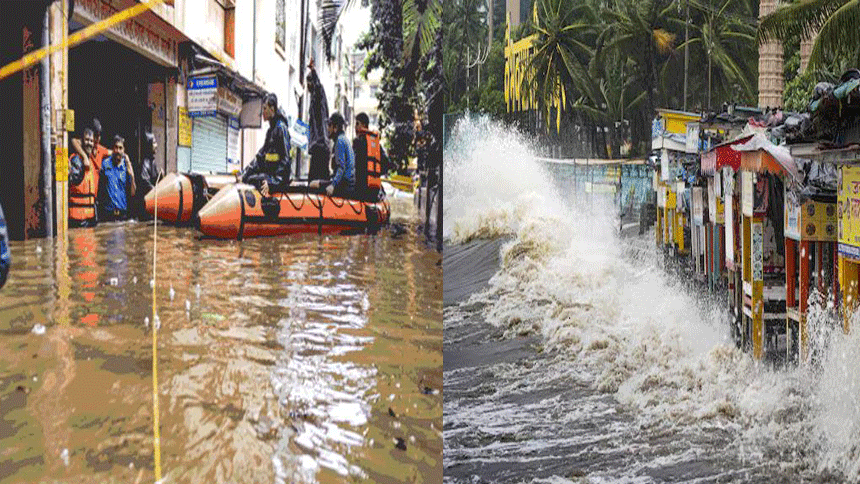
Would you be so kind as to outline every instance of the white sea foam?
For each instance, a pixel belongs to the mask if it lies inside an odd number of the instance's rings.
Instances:
[[[603,214],[586,212],[574,201],[563,202],[522,136],[484,117],[457,125],[446,153],[446,238],[455,243],[483,237],[512,236],[501,250],[501,267],[484,292],[474,295],[457,310],[446,310],[445,318],[462,319],[462,312],[478,310],[489,323],[503,328],[507,337],[529,334],[540,336],[543,346],[583,373],[592,388],[611,395],[632,410],[636,424],[642,428],[684,428],[694,433],[703,429],[728,431],[740,459],[749,462],[765,459],[788,475],[832,474],[860,482],[860,330],[847,335],[834,330],[833,302],[817,295],[809,314],[810,338],[818,363],[775,370],[736,348],[729,335],[728,314],[662,270],[655,255],[631,258],[627,241],[619,239],[612,207]],[[519,410],[501,405],[480,410],[446,402],[446,419],[459,412],[479,420],[481,413],[514,420]],[[481,430],[493,433],[494,423],[485,421]],[[539,379],[521,383],[539,387]],[[469,420],[454,417],[466,426]]]

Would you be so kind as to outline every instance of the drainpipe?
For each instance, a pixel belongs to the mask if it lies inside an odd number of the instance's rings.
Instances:
[[[54,170],[51,145],[51,116],[50,73],[50,56],[45,56],[40,63],[40,90],[41,132],[42,194],[43,204],[42,208],[45,227],[45,236],[51,238],[54,234],[53,201],[53,178]],[[41,43],[42,47],[50,45],[50,10],[52,2],[46,2],[42,28]]]

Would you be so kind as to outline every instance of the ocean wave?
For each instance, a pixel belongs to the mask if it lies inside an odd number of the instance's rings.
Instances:
[[[775,369],[736,348],[730,336],[728,315],[722,308],[664,271],[655,249],[651,256],[631,258],[626,250],[631,242],[618,238],[613,208],[607,207],[605,213],[585,211],[575,200],[564,203],[521,135],[485,118],[458,124],[450,151],[446,151],[446,220],[453,224],[445,236],[454,243],[482,237],[512,236],[500,251],[501,266],[487,288],[460,305],[462,309],[475,308],[487,322],[501,328],[508,339],[525,335],[539,336],[544,349],[586,373],[591,388],[610,394],[633,411],[637,426],[654,431],[661,428],[719,429],[732,435],[732,445],[742,460],[752,462],[762,458],[786,474],[813,480],[826,478],[860,480],[860,334],[835,332],[832,299],[821,297],[810,307],[811,338],[817,356],[814,364]],[[533,482],[567,482],[553,479]]]

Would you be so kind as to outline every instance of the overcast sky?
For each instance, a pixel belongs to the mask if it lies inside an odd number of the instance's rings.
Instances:
[[[370,18],[370,7],[361,7],[361,1],[355,1],[349,10],[342,12],[341,17],[341,23],[343,27],[343,40],[345,48],[353,46],[364,33],[369,30]]]

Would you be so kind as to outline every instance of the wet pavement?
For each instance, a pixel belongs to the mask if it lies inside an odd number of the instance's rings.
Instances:
[[[202,239],[194,229],[159,226],[157,279],[158,333],[158,390],[160,401],[161,461],[165,482],[436,482],[442,481],[442,256],[422,238],[410,203],[393,203],[395,229],[384,229],[376,235],[332,236],[306,235],[237,241]],[[153,477],[152,334],[152,222],[105,224],[94,229],[71,229],[66,250],[54,239],[12,243],[13,273],[0,294],[0,482],[151,482]]]

